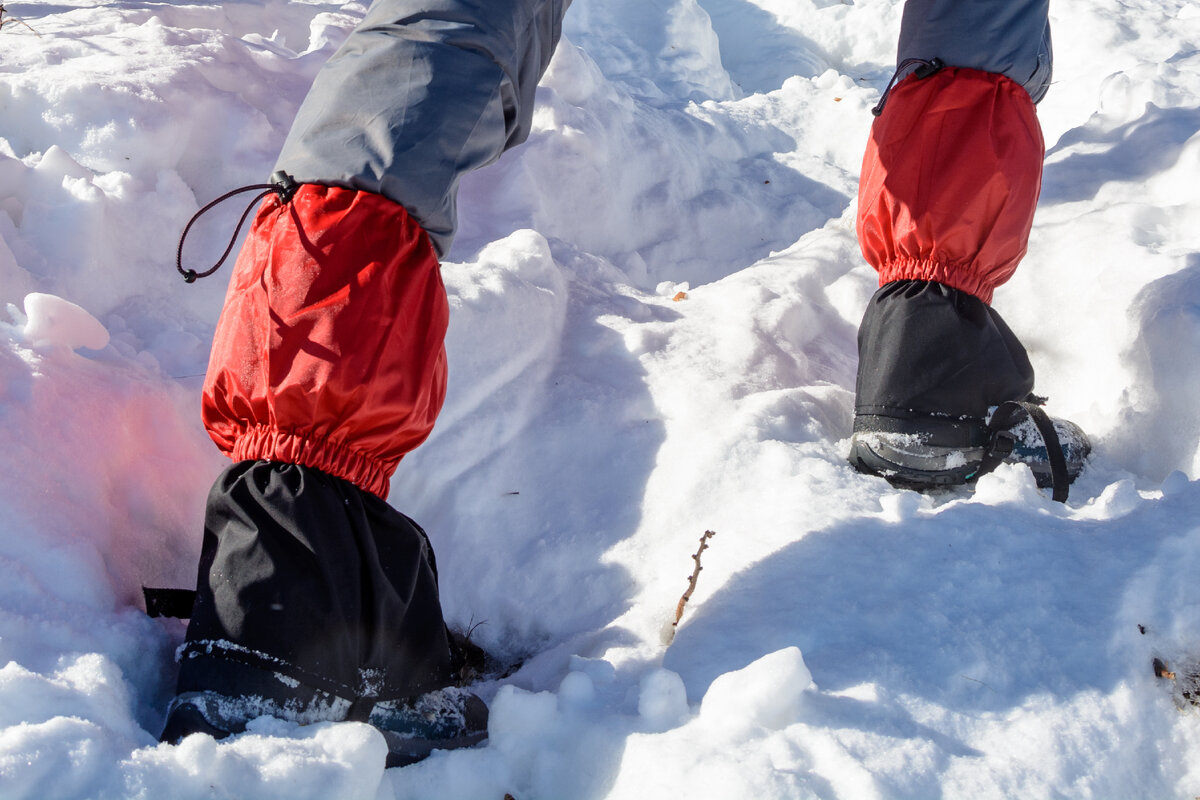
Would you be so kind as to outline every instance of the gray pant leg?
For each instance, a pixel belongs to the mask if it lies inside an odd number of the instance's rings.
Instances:
[[[1051,78],[1052,54],[1048,14],[1049,0],[907,0],[903,13],[897,60],[899,64],[911,58],[930,60],[937,57],[950,66],[972,68],[1005,75],[1024,87],[1037,103],[1047,92]]]
[[[429,234],[439,254],[447,252],[456,228],[456,193],[463,174],[494,161],[503,151],[523,141],[529,133],[536,85],[547,67],[561,32],[562,17],[571,0],[376,0],[362,22],[319,73],[292,126],[276,166],[302,182],[344,186],[380,194],[404,206]]]

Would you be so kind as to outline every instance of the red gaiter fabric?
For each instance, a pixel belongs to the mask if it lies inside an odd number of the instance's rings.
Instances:
[[[908,77],[894,87],[872,129],[860,178],[857,232],[863,255],[879,272],[880,285],[903,279],[935,281],[962,290],[990,304],[994,289],[1010,278],[1025,252],[1041,184],[1044,143],[1033,103],[1027,92],[1008,77],[978,70],[946,68],[926,78]]]
[[[401,206],[374,194],[305,183],[286,205],[273,196],[262,203],[237,261],[215,335],[202,398],[202,418],[212,439],[232,460],[273,460],[313,467],[349,481],[386,500],[390,478],[401,458],[428,437],[444,399],[446,383],[445,333],[448,325],[448,306],[437,259],[427,236]]]

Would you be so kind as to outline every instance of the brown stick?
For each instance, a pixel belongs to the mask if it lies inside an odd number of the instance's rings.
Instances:
[[[6,11],[4,6],[0,3],[0,30],[9,22],[15,22],[24,26],[40,38],[41,34],[36,31],[27,23],[22,19],[15,17],[10,14],[7,20],[3,18]]]
[[[701,536],[699,549],[692,557],[695,563],[694,570],[688,581],[688,588],[681,597],[677,605],[675,619],[672,627],[676,627],[681,620],[685,606],[696,588],[699,575],[702,569],[701,562],[701,555],[708,547],[708,539],[716,535],[715,531],[708,530]]]

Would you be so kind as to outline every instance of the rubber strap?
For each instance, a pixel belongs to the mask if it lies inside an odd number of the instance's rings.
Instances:
[[[1052,421],[1039,404],[1026,401],[1007,401],[996,408],[989,422],[989,428],[993,433],[988,449],[976,475],[982,475],[992,471],[1012,452],[1014,439],[1010,431],[1022,414],[1030,418],[1034,423],[1045,445],[1051,473],[1052,497],[1054,501],[1065,503],[1069,494],[1070,479],[1060,440]]]
[[[1040,406],[1029,403],[1021,403],[1022,406],[1036,425],[1044,441],[1051,470],[1052,484],[1052,497],[1055,501],[1065,503],[1068,497],[1070,481],[1064,456],[1059,438],[1052,422],[1047,414]]]

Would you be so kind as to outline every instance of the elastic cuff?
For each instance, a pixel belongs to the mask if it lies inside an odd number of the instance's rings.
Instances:
[[[230,456],[233,461],[275,461],[310,467],[347,481],[386,501],[390,486],[390,478],[395,469],[395,464],[387,464],[367,457],[343,444],[311,435],[287,432],[260,425],[246,430],[235,441]]]
[[[937,282],[974,296],[987,305],[991,305],[994,289],[974,271],[970,269],[968,262],[944,262],[929,258],[899,257],[882,264],[878,270],[880,287],[901,280],[916,280]]]

